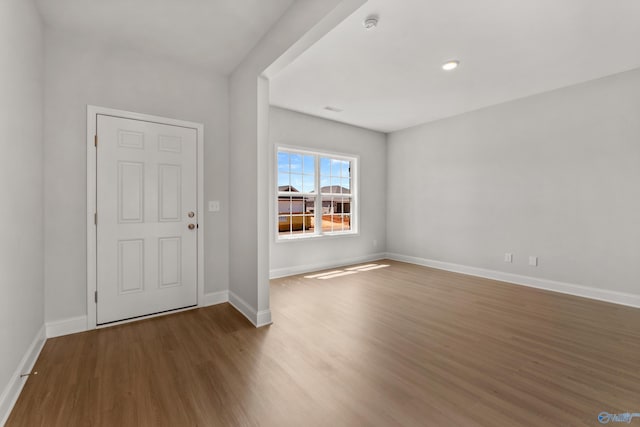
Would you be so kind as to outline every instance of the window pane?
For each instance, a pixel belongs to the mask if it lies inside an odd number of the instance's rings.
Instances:
[[[280,172],[279,174],[278,172],[278,190],[281,191],[289,191],[289,188],[288,188],[290,184],[289,179],[289,174]]]
[[[331,166],[330,168],[331,163],[330,159],[326,158],[321,158],[320,161],[320,172],[321,176],[329,176],[331,171]]]
[[[309,220],[310,216],[306,215],[300,215],[292,215],[292,232],[299,232],[303,233],[310,228],[311,223]]]
[[[332,216],[324,216],[323,214],[322,223],[322,232],[324,233],[333,231],[333,227]]]
[[[350,182],[349,178],[341,178],[340,185],[341,186],[343,190],[341,191],[345,194],[349,194],[351,190],[350,189]]]
[[[309,155],[305,155],[304,158],[303,169],[303,173],[309,175],[314,175],[315,173],[315,156]]]
[[[294,173],[302,173],[302,168],[303,156],[300,154],[291,153],[289,154],[290,158],[290,164],[291,172]]]
[[[288,172],[289,170],[289,154],[285,152],[278,152],[278,171],[281,172]]]
[[[331,177],[331,189],[327,192],[340,194],[341,192],[341,179],[337,177]]]
[[[341,164],[341,176],[344,177],[349,177],[350,175],[350,162],[348,161],[342,161]]]
[[[335,212],[340,214],[349,213],[350,211],[350,198],[335,198],[334,201],[336,207],[335,208]]]
[[[331,175],[334,176],[340,176],[341,172],[342,165],[343,161],[335,159],[331,159]]]
[[[291,198],[289,197],[284,197],[282,196],[278,198],[278,213],[281,214],[287,214],[291,213]]]
[[[332,214],[332,197],[324,197],[323,195],[322,200],[322,215],[325,215]]]
[[[314,234],[315,232],[314,223],[314,219],[313,215],[304,215],[302,218],[303,222],[303,226],[302,233],[305,234]]]
[[[315,178],[313,175],[309,176],[310,175],[304,175],[303,177],[302,192],[307,193],[311,193],[315,191]]]
[[[328,177],[321,177],[320,182],[320,184],[321,188],[330,186],[330,178]]]
[[[305,202],[304,198],[300,197],[294,197],[291,204],[292,208],[291,213],[294,214],[301,214],[305,212]]]
[[[342,214],[341,221],[342,231],[347,231],[351,230],[351,216],[348,214],[344,214],[343,216]]]
[[[345,197],[341,198],[337,198],[335,199],[336,205],[338,208],[339,213],[344,214],[350,214],[351,212],[351,207],[352,199],[348,197]]]
[[[278,218],[278,226],[279,234],[287,234],[290,232],[291,226],[291,217],[288,215],[280,215]]]
[[[302,189],[302,175],[295,174],[291,174],[290,178],[291,182],[292,189],[290,190],[293,192],[300,192]]]
[[[302,217],[303,224],[302,233],[305,234],[315,234],[315,219],[314,215],[315,207],[315,198],[305,198],[304,214]]]
[[[329,232],[333,231],[334,225],[333,221],[334,219],[334,210],[335,206],[333,202],[333,197],[322,197],[322,232]]]
[[[305,198],[305,202],[304,211],[305,214],[313,215],[315,211],[315,199],[313,198]]]

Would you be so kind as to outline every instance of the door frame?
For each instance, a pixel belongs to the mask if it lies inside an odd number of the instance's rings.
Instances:
[[[95,300],[95,293],[97,289],[97,227],[94,221],[96,212],[97,192],[97,150],[95,144],[95,140],[97,133],[97,115],[105,115],[115,117],[183,127],[194,129],[197,135],[197,157],[196,161],[197,175],[197,216],[198,220],[197,237],[197,307],[204,306],[204,175],[203,162],[204,124],[181,120],[90,105],[87,105],[87,212],[86,216],[87,226],[87,330],[96,329],[97,325],[97,304]],[[156,316],[152,314],[131,320]],[[106,326],[118,324],[124,322],[113,322]]]

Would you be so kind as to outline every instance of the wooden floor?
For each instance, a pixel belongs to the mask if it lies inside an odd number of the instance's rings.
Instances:
[[[640,412],[640,310],[391,261],[383,261],[388,267],[327,279],[298,276],[271,281],[271,297],[274,325],[256,330],[228,304],[48,340],[36,365],[39,375],[30,378],[6,426],[509,426],[597,426],[599,412]]]

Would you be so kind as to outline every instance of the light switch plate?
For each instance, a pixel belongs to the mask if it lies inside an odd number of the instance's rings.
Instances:
[[[529,256],[529,265],[532,266],[537,266],[538,264],[538,257],[536,256]]]

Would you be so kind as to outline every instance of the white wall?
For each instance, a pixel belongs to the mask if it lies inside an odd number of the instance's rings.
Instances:
[[[0,212],[0,397],[10,381],[21,360],[43,326],[44,301],[43,258],[43,145],[42,141],[43,121],[43,72],[44,46],[42,26],[38,12],[31,0],[3,0],[0,4],[0,136],[0,198],[2,205]],[[0,398],[0,424],[6,408]]]
[[[640,110],[640,69],[583,84],[539,95],[393,133],[388,139],[388,219],[387,239],[389,252],[432,260],[442,261],[640,295]],[[538,255],[539,267],[527,266],[528,255]],[[504,252],[514,253],[513,264],[503,263]]]
[[[280,277],[285,275],[316,270],[326,266],[341,265],[374,256],[384,252],[386,233],[386,135],[381,133],[271,106],[269,117],[269,130],[272,160],[278,144],[282,144],[359,156],[359,220],[358,235],[315,239],[292,240],[276,242],[275,211],[276,186],[275,182],[274,161],[271,162],[270,174],[272,183],[270,194],[271,210],[270,269],[272,277]]]
[[[282,66],[320,38],[367,0],[307,0],[295,2],[234,71],[230,78],[230,193],[230,210],[233,214],[233,220],[229,222],[230,236],[229,254],[230,258],[230,301],[256,324],[270,323],[269,298],[269,199],[268,86],[266,80],[261,77],[268,67]]]
[[[97,45],[81,37],[47,30],[46,35],[45,187],[46,229],[46,320],[51,321],[86,315],[86,105],[89,104],[204,123],[205,200],[221,200],[221,213],[205,213],[205,293],[228,290],[228,79],[210,71],[124,49]]]

